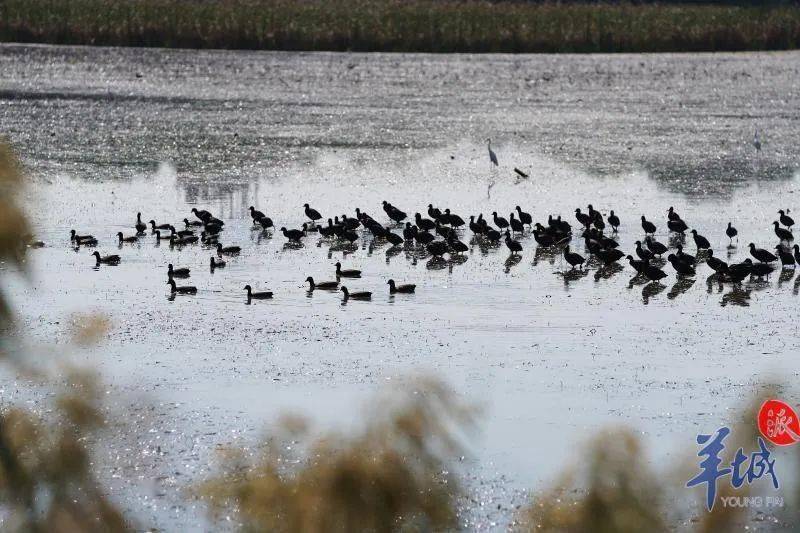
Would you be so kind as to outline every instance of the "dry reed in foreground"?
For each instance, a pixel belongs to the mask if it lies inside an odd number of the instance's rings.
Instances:
[[[74,533],[93,531],[115,532],[128,530],[121,513],[106,497],[100,484],[94,477],[90,452],[87,446],[87,438],[103,424],[93,380],[83,373],[68,371],[67,386],[58,394],[51,413],[47,415],[36,414],[15,404],[16,398],[4,395],[0,407],[0,513],[3,531]],[[18,196],[24,185],[23,173],[19,162],[9,145],[0,139],[0,262],[8,262],[24,273],[25,269],[24,256],[27,249],[28,222],[18,202]],[[8,353],[12,345],[6,342],[12,332],[13,315],[0,292],[0,361],[12,372],[27,373],[31,366],[18,354]],[[7,271],[3,268],[0,272],[5,276]]]
[[[457,528],[455,499],[460,489],[450,465],[459,452],[458,433],[472,424],[472,411],[454,400],[452,393],[439,382],[426,380],[401,397],[399,403],[390,403],[370,418],[364,431],[353,436],[329,435],[306,442],[309,436],[301,423],[296,420],[286,426],[282,435],[268,439],[263,453],[252,462],[241,450],[228,453],[224,463],[224,474],[206,483],[200,490],[217,512],[236,510],[244,531],[322,532],[381,531],[437,531]],[[286,453],[305,446],[305,453]]]

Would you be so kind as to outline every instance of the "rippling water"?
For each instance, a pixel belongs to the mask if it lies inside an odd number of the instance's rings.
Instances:
[[[72,312],[94,310],[109,314],[115,326],[102,350],[77,355],[97,365],[117,401],[141,429],[139,437],[107,452],[103,473],[129,513],[149,525],[176,530],[196,522],[199,510],[183,501],[179,488],[206,475],[215,446],[234,440],[249,442],[284,409],[307,411],[324,426],[356,422],[366,397],[418,371],[446,378],[465,398],[486,406],[481,433],[474,437],[466,469],[473,501],[465,505],[464,520],[470,527],[491,529],[507,522],[524,489],[540,486],[575,458],[574,446],[605,424],[624,423],[641,430],[655,458],[691,453],[697,428],[717,428],[763,381],[796,377],[798,276],[791,272],[736,287],[707,282],[710,270],[702,264],[694,281],[677,281],[671,269],[663,287],[639,284],[628,267],[570,275],[560,255],[538,250],[530,234],[522,237],[522,260],[509,262],[507,250],[472,245],[464,260],[433,266],[426,257],[373,245],[367,236],[348,254],[311,235],[300,249],[288,249],[281,234],[266,235],[252,229],[246,207],[256,205],[280,226],[300,227],[306,201],[328,217],[361,209],[386,222],[380,201],[388,200],[411,214],[433,203],[461,214],[509,214],[516,204],[543,222],[551,212],[573,221],[573,208],[591,203],[605,213],[612,209],[621,217],[620,248],[629,253],[641,235],[640,214],[656,222],[661,242],[677,244],[666,230],[666,210],[670,205],[712,242],[716,255],[733,262],[747,258],[747,242],[770,248],[776,241],[771,226],[779,208],[798,209],[798,54],[542,56],[248,53],[0,45],[0,123],[35,177],[27,193],[37,234],[49,246],[31,253],[32,280],[14,283],[11,296],[36,339],[60,343]],[[227,220],[223,243],[242,245],[244,254],[213,274],[207,267],[211,251],[195,245],[175,250],[148,237],[118,250],[114,233],[131,233],[137,210],[148,220],[180,222],[197,205]],[[304,292],[304,278],[331,279],[336,260],[365,272],[350,288],[374,291],[373,301],[342,303],[339,294]],[[72,251],[67,236],[70,228],[99,236],[101,253],[120,253],[122,264],[95,270],[88,250]],[[191,267],[197,296],[168,299],[165,270],[167,263]],[[415,295],[390,297],[385,282],[389,278],[419,285]],[[274,300],[245,305],[244,284],[275,292]],[[724,229],[730,219],[740,231],[739,245],[729,248]],[[487,137],[500,158],[500,168],[490,167],[486,151]],[[750,142],[758,128],[765,148],[758,155]],[[514,166],[531,175],[517,180]],[[167,454],[153,456],[156,444]]]

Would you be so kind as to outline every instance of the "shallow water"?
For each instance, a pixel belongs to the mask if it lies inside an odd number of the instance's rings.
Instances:
[[[508,250],[472,247],[463,260],[440,264],[364,239],[347,255],[310,235],[300,249],[287,249],[279,232],[267,236],[251,228],[247,207],[255,204],[280,226],[300,227],[306,201],[328,217],[361,208],[380,221],[389,221],[379,206],[386,199],[412,215],[432,202],[460,214],[509,214],[516,204],[542,222],[553,212],[573,222],[573,208],[591,203],[606,214],[612,208],[623,219],[618,238],[626,253],[641,236],[640,214],[656,222],[658,240],[675,244],[666,231],[666,210],[670,205],[712,242],[716,255],[733,262],[747,258],[747,242],[774,247],[772,226],[778,208],[798,208],[798,54],[566,56],[461,56],[205,52],[14,46],[0,46],[0,123],[29,167],[35,181],[26,193],[37,234],[48,247],[30,252],[31,280],[14,282],[10,296],[36,341],[62,344],[73,312],[99,311],[116,325],[101,350],[76,353],[76,359],[96,364],[116,402],[142,430],[139,437],[107,451],[103,475],[130,514],[144,524],[175,530],[197,523],[202,509],[185,503],[179,489],[209,472],[215,446],[235,440],[250,442],[284,410],[304,411],[326,428],[356,422],[369,396],[421,372],[445,378],[466,400],[485,406],[480,434],[474,436],[464,467],[472,497],[462,520],[473,529],[494,529],[508,522],[525,489],[539,487],[576,459],[576,445],[607,424],[628,424],[641,431],[656,465],[695,453],[694,435],[717,428],[766,381],[790,382],[797,374],[796,307],[800,278],[791,272],[735,287],[708,283],[709,268],[701,264],[694,283],[677,280],[671,268],[662,288],[633,282],[631,268],[571,275],[560,255],[537,249],[531,235],[520,237],[524,250],[518,263],[508,261]],[[179,222],[197,205],[226,220],[223,242],[245,248],[224,270],[208,271],[210,251],[198,245],[175,249],[148,236],[139,244],[116,247],[115,232],[131,233],[137,210],[148,220]],[[365,274],[347,285],[374,292],[372,302],[342,302],[340,293],[306,292],[303,279],[332,280],[336,260]],[[101,253],[120,253],[121,265],[96,269],[89,250],[69,247],[69,228],[99,236]],[[165,265],[189,266],[199,294],[168,299]],[[246,305],[243,285],[274,291],[275,299]],[[385,282],[416,282],[417,294],[390,297]],[[730,219],[741,236],[731,248],[723,230]],[[489,165],[485,142],[490,137],[500,168]],[[750,141],[758,128],[765,148],[757,155]],[[530,174],[526,181],[515,178],[514,166]]]

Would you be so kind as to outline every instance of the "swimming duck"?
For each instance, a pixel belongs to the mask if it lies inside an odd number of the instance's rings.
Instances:
[[[410,222],[406,222],[405,227],[403,230],[403,238],[407,241],[411,241],[415,240],[417,233],[417,227],[413,225]]]
[[[85,235],[78,235],[73,228],[70,232],[71,237],[71,241],[77,244],[85,244],[92,241],[96,243],[97,239],[92,235],[87,234]]]
[[[618,216],[614,214],[614,210],[611,210],[609,215],[608,218],[608,223],[612,226],[612,230],[616,233],[620,224],[620,220]]]
[[[580,208],[576,208],[575,212],[575,216],[579,223],[586,227],[589,227],[593,221],[593,218],[589,215],[581,212]]]
[[[532,217],[530,213],[524,212],[521,210],[520,206],[516,206],[515,208],[518,214],[519,218],[519,219],[524,225],[528,225],[530,227],[532,223]]]
[[[352,217],[348,217],[345,213],[341,217],[341,223],[343,227],[347,230],[354,230],[358,228],[362,223],[357,219]]]
[[[584,242],[586,248],[590,254],[595,255],[603,248],[599,241],[595,239],[591,236],[587,234],[584,234]]]
[[[373,236],[375,238],[385,238],[389,231],[384,226],[379,223],[372,220],[365,220],[363,224],[367,229]]]
[[[205,223],[208,219],[212,218],[212,214],[208,211],[204,210],[199,210],[196,208],[192,208],[191,212],[199,219]]]
[[[266,216],[263,216],[257,221],[261,226],[263,230],[266,230],[270,228],[273,228],[274,226],[272,219]]]
[[[541,225],[537,223],[533,232],[534,239],[539,245],[543,247],[547,247],[551,246],[555,243],[555,239],[553,235],[545,230]]]
[[[415,237],[416,243],[427,246],[433,242],[435,238],[435,236],[427,232],[423,231],[418,231]]]
[[[743,261],[743,262],[730,265],[727,272],[728,279],[735,283],[739,283],[752,273],[753,262],[748,258]]]
[[[453,234],[447,239],[448,251],[454,254],[461,254],[469,250],[469,248],[466,244],[462,242]]]
[[[571,233],[571,225],[566,221],[562,220],[559,214],[554,220],[549,214],[548,219],[548,226],[563,233]]]
[[[678,218],[678,219],[669,220],[667,224],[669,230],[676,233],[684,234],[688,227],[688,226],[682,219]]]
[[[330,281],[315,283],[314,278],[310,276],[305,279],[310,285],[309,292],[316,290],[314,289],[329,290],[333,290],[337,289],[339,285],[339,281]]]
[[[388,242],[394,246],[398,246],[404,243],[404,239],[398,235],[386,229],[385,237]]]
[[[451,213],[449,208],[446,208],[443,216],[446,217],[447,223],[453,228],[457,228],[463,226],[465,222],[462,217],[456,214]]]
[[[767,263],[754,263],[751,268],[751,276],[761,277],[766,276],[772,273],[776,268]]]
[[[438,208],[434,208],[431,203],[430,205],[429,203],[427,211],[429,217],[434,220],[438,220],[441,216],[441,212]]]
[[[576,253],[570,251],[570,247],[568,244],[564,249],[563,255],[567,263],[571,265],[571,269],[572,269],[579,265],[582,270],[582,266],[585,261],[584,257]]]
[[[166,283],[170,285],[172,293],[185,294],[196,294],[197,288],[193,286],[177,286],[175,280],[171,278]]]
[[[137,233],[144,233],[148,227],[142,222],[141,217],[141,212],[137,213],[137,221],[135,227]]]
[[[226,262],[223,260],[216,260],[214,256],[210,256],[210,269],[212,272],[216,269],[220,268],[224,268],[226,266]]]
[[[706,260],[706,264],[713,270],[718,273],[723,273],[727,272],[728,268],[728,264],[724,261],[718,258],[713,255],[713,250],[709,248],[708,251],[708,256]]]
[[[335,274],[337,278],[345,277],[348,278],[356,278],[361,277],[361,270],[351,269],[347,269],[343,270],[340,261],[335,264],[336,269]]]
[[[441,219],[436,221],[436,225],[435,229],[436,233],[440,235],[446,239],[448,239],[455,234],[455,230],[449,227],[442,225]]]
[[[223,247],[222,243],[217,243],[216,246],[218,256],[226,255],[230,256],[234,255],[238,255],[241,251],[241,247],[237,246],[233,246]]]
[[[626,258],[628,259],[629,263],[634,269],[637,273],[637,275],[643,273],[644,269],[648,262],[641,260],[636,260],[632,255],[627,255]]]
[[[645,239],[645,243],[650,251],[655,255],[660,256],[667,252],[668,249],[667,246],[661,243],[651,236],[647,236]]]
[[[602,248],[607,249],[615,249],[619,247],[619,243],[612,238],[606,237],[602,234],[598,233],[594,238],[595,240],[599,242]]]
[[[778,212],[780,215],[780,221],[783,225],[788,227],[790,230],[794,223],[794,221],[791,217],[786,214],[784,210],[779,210]]]
[[[120,244],[125,243],[133,243],[138,242],[139,238],[138,236],[134,236],[124,237],[122,232],[118,232],[117,234],[119,241]]]
[[[207,235],[211,235],[218,236],[218,234],[222,231],[222,227],[218,225],[214,224],[204,224],[203,227],[203,232],[207,234]]]
[[[485,235],[488,240],[492,243],[498,243],[502,236],[500,232],[493,228],[487,228]]]
[[[643,214],[641,217],[641,223],[642,227],[646,234],[655,234],[657,228],[652,222],[648,221]]]
[[[497,216],[497,212],[493,212],[493,221],[496,226],[501,230],[503,230],[509,226],[508,222],[505,218]]]
[[[784,228],[780,227],[778,220],[773,222],[774,227],[774,231],[777,237],[782,241],[793,241],[793,236],[792,232]]]
[[[250,205],[249,209],[251,217],[254,222],[254,223],[258,223],[261,219],[265,217],[264,213],[254,208],[256,207]]]
[[[520,242],[515,240],[511,238],[510,232],[506,229],[505,236],[505,241],[506,245],[511,252],[512,255],[516,255],[522,251],[522,246]]]
[[[601,214],[599,212],[595,212],[597,215],[594,217],[593,222],[594,227],[602,233],[604,230],[606,226]]]
[[[592,204],[588,204],[587,209],[587,213],[593,223],[602,218],[602,216],[600,212],[594,209]]]
[[[366,300],[370,300],[372,293],[367,291],[356,292],[350,293],[346,286],[342,286],[340,290],[343,292],[344,296],[343,300],[346,301],[349,299]]]
[[[596,255],[605,265],[609,265],[617,261],[625,256],[623,252],[617,249],[611,248],[606,249],[604,248],[598,251]]]
[[[316,210],[310,207],[308,203],[303,205],[305,214],[310,220],[315,221],[320,220],[322,217],[320,213]]]
[[[268,291],[257,292],[253,292],[251,287],[248,283],[244,288],[247,292],[247,297],[248,301],[252,299],[268,299],[272,298],[273,294],[272,292]]]
[[[729,238],[729,239],[732,244],[732,239],[738,235],[738,230],[734,227],[733,227],[731,222],[728,222],[728,224],[726,230],[726,234]]]
[[[407,218],[407,214],[401,210],[397,208],[386,202],[384,207],[387,214],[394,222],[399,223],[403,221],[403,220]]]
[[[678,220],[682,219],[681,218],[677,212],[675,212],[674,207],[670,206],[667,212],[669,221]]]
[[[165,230],[170,229],[171,225],[167,223],[158,225],[156,223],[154,220],[150,220],[149,222],[151,226],[151,231],[155,234],[156,230]]]
[[[170,246],[181,246],[198,242],[198,236],[190,236],[180,237],[173,233],[170,236]]]
[[[302,230],[294,229],[287,230],[284,226],[280,230],[287,239],[291,241],[299,242],[305,235],[305,225]]]
[[[178,269],[173,268],[173,264],[169,263],[168,266],[168,277],[171,278],[173,277],[178,278],[188,278],[190,275],[190,268],[176,268]]]
[[[98,265],[102,263],[103,264],[117,265],[120,261],[120,255],[113,255],[101,256],[98,251],[94,251],[91,255],[95,257]]]
[[[418,228],[423,231],[428,231],[432,230],[436,227],[436,223],[432,219],[423,218],[420,213],[415,213],[415,223]]]
[[[320,226],[319,231],[320,235],[327,238],[332,237],[335,235],[338,228],[337,226],[334,226],[332,219],[328,218],[328,226]]]
[[[757,260],[763,263],[767,263],[776,261],[777,257],[768,251],[763,249],[757,248],[752,242],[749,245],[750,250],[750,254]]]
[[[448,249],[448,245],[446,241],[441,240],[439,241],[435,241],[429,242],[426,246],[427,251],[434,257],[440,257],[447,253]]]
[[[699,234],[696,229],[692,229],[691,232],[698,251],[703,249],[710,250],[711,246],[707,238]]]
[[[416,284],[408,284],[396,285],[394,279],[389,279],[387,283],[389,284],[390,294],[394,294],[399,293],[406,294],[415,293]]]
[[[641,241],[635,241],[636,247],[635,252],[640,259],[644,261],[649,261],[653,259],[654,255],[651,251],[645,249],[640,245],[642,245]]]
[[[509,223],[512,233],[524,233],[524,224],[520,221],[516,219],[514,213],[512,212],[509,219]]]
[[[194,231],[192,230],[187,229],[181,230],[176,230],[173,225],[172,227],[170,224],[169,228],[172,234],[174,234],[178,236],[179,237],[186,237],[195,235]]]
[[[674,254],[669,254],[667,258],[672,265],[675,270],[681,275],[686,276],[695,276],[695,270],[691,263],[685,262],[681,260]]]

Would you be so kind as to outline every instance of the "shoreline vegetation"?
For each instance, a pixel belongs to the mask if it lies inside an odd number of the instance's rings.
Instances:
[[[107,0],[5,0],[0,3],[0,42],[183,48],[307,51],[518,53],[696,52],[703,51],[784,50],[800,48],[800,7],[789,5],[615,4],[496,2],[469,0]]]

